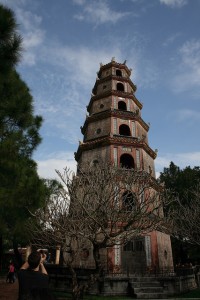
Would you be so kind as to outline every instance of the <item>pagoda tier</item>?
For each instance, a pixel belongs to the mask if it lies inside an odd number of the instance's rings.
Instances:
[[[99,120],[105,119],[109,117],[111,118],[112,117],[122,118],[126,120],[134,120],[138,122],[144,129],[144,130],[148,131],[149,129],[149,125],[145,123],[141,117],[139,116],[138,112],[123,111],[116,109],[108,109],[108,110],[87,116],[83,127],[81,127],[81,131],[84,136],[85,133],[89,123],[91,122],[95,122]]]
[[[157,152],[152,150],[147,144],[143,141],[138,140],[138,138],[128,137],[124,137],[119,135],[116,135],[112,136],[106,136],[96,139],[92,139],[89,141],[85,143],[80,142],[78,150],[75,154],[75,159],[78,161],[84,151],[90,150],[94,150],[96,148],[108,146],[114,145],[112,146],[120,146],[122,145],[128,147],[141,148],[145,150],[148,155],[155,159],[157,155]]]

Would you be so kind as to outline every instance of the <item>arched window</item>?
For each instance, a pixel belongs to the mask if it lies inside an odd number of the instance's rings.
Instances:
[[[134,167],[134,160],[132,156],[128,154],[122,154],[120,158],[120,166],[123,168],[129,169],[133,169]]]
[[[121,83],[117,83],[117,90],[120,91],[124,91],[124,85]]]
[[[122,71],[118,69],[116,71],[116,76],[122,76]]]
[[[104,104],[100,104],[100,107],[101,109],[104,108]]]
[[[101,129],[99,127],[96,131],[97,134],[100,134],[101,133]]]
[[[100,162],[96,159],[95,158],[92,162],[92,164],[95,168],[99,163]]]
[[[119,134],[122,135],[127,136],[131,136],[131,134],[129,126],[125,124],[123,124],[119,126]]]
[[[130,191],[125,191],[122,196],[122,205],[124,210],[128,211],[132,211],[134,209],[136,202],[135,195]]]
[[[126,103],[123,101],[119,101],[118,104],[118,109],[121,110],[127,110]]]

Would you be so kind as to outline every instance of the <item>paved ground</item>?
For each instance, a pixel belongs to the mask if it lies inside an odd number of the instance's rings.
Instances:
[[[12,284],[6,283],[4,278],[1,278],[0,281],[0,300],[17,300],[18,298],[18,283],[16,280],[14,284]]]

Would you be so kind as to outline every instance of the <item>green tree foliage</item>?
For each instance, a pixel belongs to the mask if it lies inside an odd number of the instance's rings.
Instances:
[[[19,61],[21,52],[21,38],[17,33],[17,26],[13,12],[0,4],[0,235],[4,234],[9,232],[9,236],[13,238],[26,231],[24,224],[27,218],[30,216],[29,211],[34,211],[43,203],[47,190],[43,180],[38,177],[37,170],[37,166],[32,157],[33,152],[41,141],[39,132],[42,122],[42,116],[34,116],[33,100],[28,87],[15,70],[16,63]]]
[[[199,212],[199,207],[197,199],[197,195],[200,195],[197,192],[198,184],[200,181],[200,167],[196,167],[192,168],[188,166],[183,169],[181,169],[172,162],[171,162],[168,168],[164,168],[164,171],[160,173],[159,181],[165,185],[165,187],[178,196],[181,206],[174,207],[174,210],[178,210],[176,215],[182,211],[182,216],[186,216],[187,211],[187,219],[181,221],[176,220],[177,224],[181,224],[181,227],[179,231],[180,234],[176,236],[179,239],[172,239],[172,244],[174,256],[175,263],[185,263],[189,261],[195,262],[196,261],[200,261],[200,255],[196,255],[199,253],[199,246],[195,246],[188,243],[192,236],[189,238],[187,229],[189,228],[191,232],[194,232],[194,228],[198,228],[198,223],[194,226],[193,230],[189,225],[193,219],[197,209]],[[197,206],[195,211],[194,209],[194,202]],[[185,225],[188,228],[184,228]]]
[[[4,77],[6,73],[10,71],[11,68],[15,66],[18,61],[19,61],[21,52],[21,43],[22,39],[21,37],[17,32],[17,25],[14,14],[13,13],[9,8],[5,7],[2,5],[0,5],[0,71],[1,69],[0,76],[1,81]]]
[[[164,168],[164,171],[160,173],[159,182],[164,183],[166,188],[177,194],[178,194],[180,202],[183,203],[187,201],[188,201],[189,197],[185,197],[186,192],[187,190],[187,194],[191,189],[196,187],[200,179],[200,167],[195,166],[197,167],[192,168],[188,166],[181,170],[181,169],[172,162],[171,162],[168,168]]]

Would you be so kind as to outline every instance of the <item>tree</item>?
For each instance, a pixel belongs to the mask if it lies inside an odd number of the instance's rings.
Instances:
[[[196,166],[197,167],[192,168],[188,166],[182,170],[172,162],[171,162],[168,168],[164,168],[164,170],[160,175],[159,182],[164,183],[165,187],[171,191],[180,200],[174,204],[170,207],[170,213],[174,226],[172,234],[173,234],[172,243],[173,250],[175,263],[181,262],[183,264],[189,261],[187,260],[193,261],[200,260],[200,257],[196,254],[199,253],[199,245],[197,232],[199,232],[198,219],[200,217],[199,202],[198,203],[199,195],[199,188],[200,172],[200,168]],[[191,242],[193,244],[191,247]]]
[[[200,168],[198,167],[190,168],[192,167],[188,166],[182,170],[172,162],[171,162],[168,168],[164,168],[164,171],[160,173],[159,182],[165,184],[166,189],[170,189],[173,192],[178,194],[180,199],[180,200],[184,198],[183,196],[185,192],[185,190],[191,189],[191,188],[196,186],[197,183],[200,179]]]
[[[21,51],[22,49],[21,44],[22,40],[21,36],[17,33],[17,25],[14,14],[10,9],[0,4],[0,77],[0,83],[4,79],[6,74],[19,62],[21,55]]]
[[[25,232],[25,221],[30,217],[28,210],[34,210],[41,206],[45,198],[47,190],[43,180],[38,177],[37,170],[37,165],[32,158],[33,152],[37,147],[41,141],[39,132],[42,122],[42,116],[34,116],[33,100],[27,85],[16,71],[15,67],[21,56],[21,43],[22,39],[17,32],[17,25],[14,13],[9,9],[0,4],[0,221],[0,236],[7,235],[14,241]]]
[[[79,299],[84,292],[94,281],[98,279],[105,267],[102,257],[107,249],[116,245],[123,245],[135,237],[144,235],[153,230],[160,229],[166,225],[163,215],[162,206],[168,202],[164,197],[164,192],[151,177],[148,173],[116,168],[109,165],[98,165],[91,167],[79,168],[77,176],[71,174],[70,170],[66,169],[64,175],[58,172],[64,184],[64,188],[58,190],[43,209],[39,209],[35,214],[35,219],[30,222],[30,231],[32,234],[32,243],[38,246],[44,245],[48,247],[59,245],[63,252],[65,263],[70,269],[72,276],[72,295],[73,299]],[[93,269],[93,273],[86,284],[81,285],[79,284],[75,268],[79,265],[81,256],[85,250],[90,254],[92,249]]]
[[[174,235],[176,235],[180,237],[187,242],[193,244],[200,245],[200,226],[199,222],[200,216],[200,181],[196,186],[196,187],[189,190],[186,190],[184,194],[184,203],[183,205],[180,201],[179,205],[179,209],[172,209],[172,216],[174,225],[173,232],[174,230]]]

